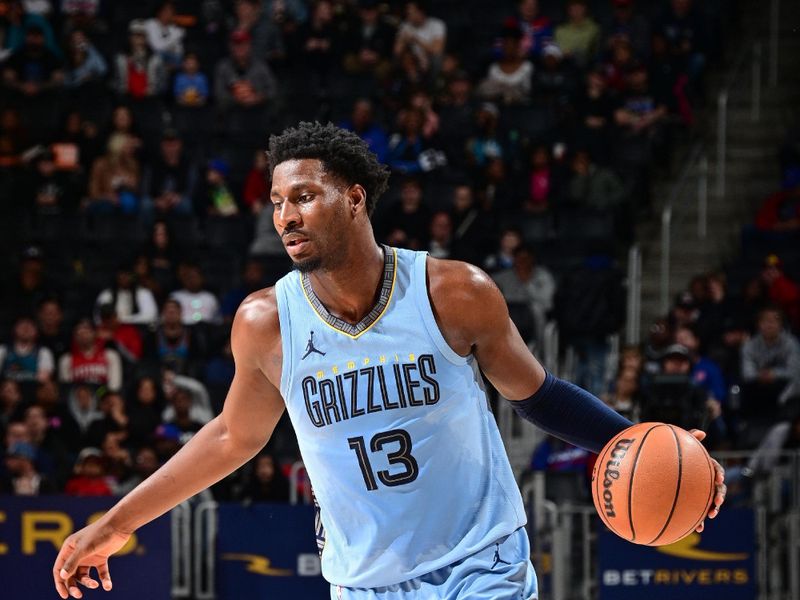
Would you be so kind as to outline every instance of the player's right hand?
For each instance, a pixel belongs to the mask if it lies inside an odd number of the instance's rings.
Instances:
[[[89,589],[97,589],[101,585],[104,590],[109,591],[113,588],[108,565],[108,558],[127,543],[131,535],[115,529],[102,518],[66,538],[56,559],[52,571],[56,590],[62,599],[84,597],[77,584],[79,584]],[[91,577],[90,568],[96,568],[100,583]]]

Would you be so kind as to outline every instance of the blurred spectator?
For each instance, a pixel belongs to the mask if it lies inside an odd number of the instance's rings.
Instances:
[[[391,24],[380,13],[378,0],[358,0],[358,23],[354,31],[345,41],[346,47],[343,65],[347,72],[357,74],[371,74],[380,79],[385,79],[390,69],[390,61],[394,43],[395,31]]]
[[[105,347],[105,342],[97,337],[96,331],[88,317],[78,321],[73,330],[73,341],[70,353],[63,355],[59,360],[59,380],[63,383],[84,383],[96,386],[105,386],[109,389],[115,391],[120,389],[122,385],[122,368],[120,356],[115,350]]]
[[[167,77],[164,65],[160,57],[149,49],[147,39],[147,27],[145,21],[136,19],[129,23],[129,43],[127,53],[116,54],[114,88],[119,95],[126,95],[137,100],[160,95],[167,84]]]
[[[617,374],[613,389],[602,396],[603,401],[616,411],[635,423],[640,421],[639,417],[641,409],[641,398],[642,394],[640,388],[639,375],[637,370],[630,368],[621,368]]]
[[[504,26],[519,26],[523,32],[522,43],[522,49],[527,57],[538,58],[546,44],[552,41],[553,33],[553,27],[550,18],[540,13],[538,0],[519,0],[517,16],[506,19]]]
[[[61,437],[52,426],[43,407],[36,405],[31,405],[25,411],[23,420],[28,436],[28,440],[34,447],[36,451],[35,465],[39,472],[49,477],[57,483],[62,484],[67,475],[69,467],[69,456]],[[7,434],[7,443],[9,438]]]
[[[79,455],[74,468],[74,475],[66,484],[65,491],[67,495],[83,497],[98,496],[112,496],[111,481],[107,476],[102,453],[98,448],[89,447],[82,450]]]
[[[553,436],[547,435],[544,440],[537,445],[532,455],[530,467],[533,471],[545,471],[551,473],[561,473],[570,472],[585,473],[588,469],[592,456],[590,452],[572,445]]]
[[[13,329],[13,337],[9,344],[0,345],[0,379],[10,379],[21,383],[26,382],[43,381],[52,377],[55,367],[53,354],[49,349],[37,343],[38,332],[35,322],[32,318],[24,316],[16,319]]]
[[[156,359],[159,367],[162,366],[179,373],[194,373],[197,367],[197,362],[204,354],[204,345],[202,337],[198,331],[187,326],[182,321],[182,310],[181,303],[171,298],[166,300],[162,306],[160,324],[147,340],[145,350],[145,356]]]
[[[551,157],[549,149],[544,145],[537,145],[533,150],[530,161],[531,165],[528,193],[522,207],[525,212],[537,214],[546,212],[551,206],[552,200],[557,197],[557,187],[551,164]]]
[[[776,402],[782,404],[792,397],[800,394],[800,346],[797,341],[784,327],[783,315],[779,309],[774,307],[767,307],[761,311],[758,321],[758,333],[744,343],[742,350],[742,378],[745,385],[744,393],[746,402],[750,405],[750,409],[766,414],[769,408],[775,406]]]
[[[311,4],[311,12],[309,20],[299,28],[298,37],[301,44],[298,57],[302,60],[304,70],[309,78],[308,84],[313,93],[320,94],[326,93],[330,84],[329,76],[334,64],[338,62],[341,57],[341,50],[338,46],[336,27],[334,20],[334,10],[331,0],[317,0]]]
[[[613,10],[609,21],[604,28],[605,45],[607,49],[611,49],[622,40],[629,44],[637,58],[645,59],[649,56],[650,46],[650,25],[647,19],[636,11],[634,0],[612,0]]]
[[[160,462],[156,452],[151,446],[143,446],[136,451],[133,461],[133,468],[129,476],[119,483],[114,492],[118,495],[123,496],[131,491],[156,471],[160,466]]]
[[[18,166],[21,160],[21,155],[29,146],[29,134],[27,129],[22,122],[19,112],[16,108],[11,107],[7,107],[0,110],[0,168],[6,169]]]
[[[542,51],[541,62],[541,67],[534,72],[534,96],[550,104],[564,104],[568,102],[569,96],[573,93],[576,83],[572,72],[565,64],[563,51],[555,43],[548,43]]]
[[[514,263],[514,255],[516,251],[522,244],[522,236],[520,232],[513,228],[506,228],[500,233],[498,246],[496,251],[488,256],[484,262],[484,268],[490,272],[500,271],[506,269],[510,269]]]
[[[236,29],[230,36],[230,56],[221,60],[216,66],[214,80],[216,101],[221,109],[226,110],[235,107],[249,108],[262,105],[274,99],[277,93],[277,83],[271,70],[263,60],[253,54],[250,33]]]
[[[617,40],[611,49],[607,60],[601,68],[601,72],[609,89],[616,93],[622,93],[627,90],[629,74],[642,65],[634,56],[631,44],[625,39]]]
[[[103,459],[105,463],[109,477],[109,481],[113,495],[119,495],[120,483],[128,478],[133,466],[133,462],[130,450],[121,443],[128,437],[125,431],[119,432],[108,432],[104,438],[100,447],[103,453]]]
[[[57,296],[57,291],[51,283],[45,280],[45,272],[44,257],[40,248],[36,246],[27,246],[21,253],[18,273],[16,281],[6,287],[3,294],[3,306],[14,315],[27,315],[34,314],[39,304],[47,298]]]
[[[101,4],[102,0],[60,0],[60,12],[65,21],[64,30],[69,31],[82,28],[88,31],[98,31],[104,28],[105,24],[98,18],[101,11]]]
[[[64,83],[64,74],[61,61],[55,53],[46,46],[44,29],[38,23],[26,26],[24,44],[12,53],[4,65],[3,72],[3,79],[6,86],[28,98],[36,97],[45,92],[56,89]]]
[[[453,224],[452,219],[449,213],[444,211],[438,211],[433,214],[431,218],[429,230],[429,236],[430,240],[428,248],[428,252],[432,257],[442,259],[451,258],[451,248],[453,232]]]
[[[357,134],[360,138],[366,142],[371,152],[373,152],[381,163],[387,163],[388,145],[388,137],[386,131],[380,124],[375,121],[373,104],[369,99],[361,98],[354,103],[350,119],[343,121],[340,125],[341,127]]]
[[[706,356],[701,355],[701,342],[694,328],[686,325],[675,329],[675,342],[687,348],[691,362],[691,371],[692,381],[700,387],[705,389],[714,400],[724,404],[727,399],[727,386],[719,366],[712,360]]]
[[[129,138],[129,143],[138,151],[142,144],[141,136],[138,130],[137,124],[135,123],[133,113],[130,107],[124,104],[120,104],[113,109],[111,117],[111,127],[106,139],[107,141],[116,134],[123,134]]]
[[[792,187],[775,193],[764,200],[755,217],[755,225],[760,231],[777,232],[795,232],[800,231],[800,182]]]
[[[264,269],[261,261],[254,259],[248,259],[244,266],[241,275],[241,280],[238,286],[228,291],[222,298],[220,311],[224,322],[231,323],[236,312],[240,304],[248,295],[265,287],[264,274]]]
[[[235,0],[234,5],[234,14],[235,22],[231,28],[232,31],[246,31],[251,37],[254,54],[270,62],[283,59],[286,53],[285,42],[280,23],[270,15],[263,5],[262,0]]]
[[[529,101],[532,87],[533,64],[525,58],[521,48],[522,30],[518,28],[505,28],[502,35],[503,43],[502,55],[499,60],[491,64],[487,75],[478,88],[478,93],[485,98],[501,102],[505,104],[519,104]]]
[[[19,383],[12,379],[0,379],[0,437],[4,437],[3,435],[11,423],[20,419],[22,415],[23,405],[23,399]]]
[[[193,52],[187,52],[184,57],[180,71],[176,74],[173,85],[173,95],[177,105],[190,108],[204,106],[208,103],[210,92],[208,77],[200,71],[200,63],[197,54]]]
[[[421,185],[417,179],[407,178],[401,183],[400,200],[388,208],[387,214],[384,218],[384,241],[389,244],[414,249],[423,249],[428,243],[428,233],[427,229],[430,217],[429,209],[424,202]]]
[[[175,277],[174,273],[177,266],[177,257],[178,249],[172,238],[168,224],[164,221],[160,220],[154,223],[148,245],[146,249],[147,258],[151,273],[162,291],[172,289]]]
[[[203,216],[207,215],[225,217],[231,217],[239,214],[239,206],[229,183],[230,167],[226,161],[220,158],[214,158],[208,162],[205,175],[205,182],[198,186],[198,192],[195,204],[198,211]]]
[[[466,72],[458,70],[447,80],[445,91],[440,101],[440,129],[439,134],[441,143],[450,164],[453,168],[462,173],[466,172],[466,158],[465,147],[473,126],[476,107],[472,97],[472,83]]]
[[[503,159],[503,152],[498,133],[498,122],[500,111],[494,103],[486,102],[480,106],[475,115],[474,135],[468,139],[466,146],[468,164],[473,168],[479,170],[485,168],[491,159]]]
[[[241,490],[237,495],[237,500],[247,502],[265,502],[284,503],[289,501],[289,481],[276,463],[275,459],[271,454],[261,453],[252,462],[252,468]]]
[[[98,405],[100,417],[95,419],[90,423],[86,434],[86,438],[89,446],[101,446],[109,433],[126,433],[129,420],[126,412],[124,400],[120,394],[116,392],[106,391],[100,398]]]
[[[567,0],[567,22],[557,27],[555,31],[555,41],[566,57],[572,60],[578,65],[583,67],[594,57],[598,50],[600,39],[600,29],[598,25],[589,14],[587,0]]]
[[[458,184],[453,191],[451,206],[451,214],[453,229],[453,237],[451,247],[451,258],[480,265],[482,258],[488,253],[491,231],[495,230],[492,215],[488,214],[476,205],[473,189],[468,184]]]
[[[552,309],[556,286],[555,280],[547,268],[537,263],[534,252],[526,246],[520,246],[513,253],[513,266],[492,276],[510,307],[510,311],[518,328],[526,341],[534,340],[538,343],[542,342],[544,329],[549,313]]]
[[[158,155],[145,170],[143,180],[144,207],[147,213],[154,212],[157,218],[173,215],[189,215],[192,210],[192,199],[195,192],[197,174],[195,166],[186,155],[182,142],[176,130],[168,129],[162,134]]]
[[[142,351],[143,345],[141,335],[138,328],[133,325],[120,322],[114,305],[110,303],[102,303],[96,308],[99,319],[97,331],[98,338],[106,342],[106,347],[115,349],[126,363],[130,364],[138,362],[142,357]]]
[[[800,330],[800,286],[786,275],[783,269],[783,263],[778,256],[771,254],[766,257],[761,274],[761,279],[764,283],[769,301],[779,307],[787,317],[788,325],[795,330]]]
[[[615,121],[626,133],[629,140],[631,136],[652,136],[657,134],[658,128],[667,116],[667,108],[664,100],[651,93],[649,87],[647,70],[643,67],[638,67],[628,75],[628,91],[621,97],[620,104],[615,113]]]
[[[399,57],[406,49],[411,50],[421,63],[422,71],[438,71],[444,52],[447,33],[447,28],[445,23],[439,19],[428,15],[428,8],[426,0],[410,0],[405,3],[405,20],[401,23],[395,39],[394,54]]]
[[[706,62],[706,45],[710,34],[700,10],[694,8],[692,0],[671,0],[669,7],[657,26],[659,31],[665,36],[668,42],[670,51],[682,64],[682,68],[693,81],[699,79],[703,73]]]
[[[244,203],[254,214],[259,215],[269,202],[268,198],[269,190],[267,179],[269,175],[268,170],[269,163],[266,154],[262,149],[255,152],[252,166],[246,177],[243,193],[243,199]],[[270,227],[274,227],[272,225],[271,210],[267,211],[270,216]]]
[[[387,160],[389,166],[395,171],[402,174],[417,174],[431,171],[446,165],[446,158],[442,152],[431,147],[431,140],[425,138],[423,128],[425,121],[425,113],[423,109],[412,107],[402,111],[398,119],[398,132],[393,134],[390,139]]]
[[[586,257],[582,266],[567,274],[560,284],[555,306],[558,312],[557,316],[562,339],[576,350],[577,358],[575,383],[597,395],[602,394],[604,386],[605,365],[608,348],[607,336],[617,332],[624,321],[625,313],[625,292],[622,285],[622,275],[607,255],[600,253]]]
[[[108,70],[107,62],[82,30],[76,29],[69,34],[67,53],[67,67],[65,77],[65,84],[70,88],[77,88],[87,84],[99,82],[104,78]]]
[[[127,404],[129,442],[136,448],[146,443],[150,440],[161,421],[161,416],[164,406],[164,402],[159,385],[153,377],[145,376],[139,379]]]
[[[154,17],[146,20],[144,24],[145,33],[149,47],[161,60],[163,64],[170,68],[174,68],[179,65],[183,56],[183,41],[186,31],[174,23],[175,7],[173,0],[160,1],[156,9]]]
[[[83,448],[90,445],[89,434],[90,428],[94,422],[102,420],[105,416],[98,408],[98,401],[92,386],[81,384],[70,386],[67,398],[67,409],[61,428],[62,439],[71,452],[78,452]]]
[[[139,285],[134,276],[132,265],[126,263],[117,269],[114,286],[103,290],[98,296],[95,302],[96,317],[100,317],[99,310],[104,305],[111,305],[116,317],[121,324],[146,325],[154,324],[157,320],[158,310],[153,294],[147,289]]]
[[[191,393],[187,390],[182,388],[177,388],[168,400],[168,405],[163,417],[164,424],[176,426],[180,433],[180,440],[182,445],[189,441],[193,435],[202,428],[204,422],[197,419],[194,415],[192,411],[193,406]]]
[[[768,475],[786,459],[785,452],[795,452],[800,449],[800,412],[791,419],[782,420],[772,426],[766,434],[749,460],[747,465],[743,470],[743,474],[752,477],[762,477]]]
[[[214,418],[209,394],[203,383],[197,379],[176,373],[166,369],[162,373],[162,390],[167,403],[161,415],[162,421],[168,422],[174,419],[177,408],[173,405],[177,394],[181,391],[182,397],[179,403],[188,406],[189,419],[204,424]]]
[[[16,51],[24,46],[29,28],[38,29],[42,34],[46,48],[56,56],[60,58],[60,50],[53,30],[49,22],[43,15],[27,10],[22,0],[10,0],[6,3],[6,11],[3,16],[6,24],[3,46],[4,50],[0,54],[0,60],[5,60],[10,52]]]
[[[183,323],[189,325],[200,323],[220,323],[219,304],[215,295],[203,287],[205,283],[202,271],[198,265],[186,263],[180,268],[178,275],[182,288],[170,294],[170,298],[177,301],[181,307]]]
[[[678,294],[669,316],[673,330],[678,327],[683,326],[689,326],[696,323],[700,314],[695,298],[689,291],[685,291]]]
[[[47,477],[40,474],[37,470],[34,463],[36,455],[35,448],[30,444],[23,442],[17,442],[10,447],[5,458],[6,476],[0,477],[0,493],[12,494],[19,496],[34,496],[58,492],[55,484]]]
[[[109,138],[106,154],[96,159],[92,166],[88,189],[88,203],[85,208],[90,212],[100,213],[119,212],[130,215],[139,212],[139,186],[141,169],[135,153],[138,146],[135,139],[125,134],[116,133]]]
[[[610,159],[607,150],[614,121],[614,115],[615,103],[608,91],[604,76],[598,69],[592,69],[586,76],[586,90],[576,103],[577,129],[577,140],[579,145],[586,148],[594,161],[607,165]]]
[[[73,214],[77,208],[80,200],[81,190],[78,179],[73,173],[58,169],[57,158],[51,149],[45,149],[32,159],[33,168],[30,174],[26,194],[33,200],[32,211],[35,219],[40,216],[67,214]]]
[[[692,381],[690,373],[692,368],[689,350],[679,344],[672,344],[663,353],[661,363],[662,367],[660,375],[654,376],[652,384],[647,388],[641,414],[641,421],[666,422],[675,424],[687,430],[695,428],[702,429],[709,434],[704,444],[711,448],[718,448],[724,441],[727,433],[719,402],[709,397],[706,391]]]
[[[619,209],[625,200],[626,191],[621,180],[613,171],[593,163],[588,152],[580,149],[574,155],[572,161],[572,177],[569,183],[567,197],[570,202],[582,208],[603,211],[613,211]]]

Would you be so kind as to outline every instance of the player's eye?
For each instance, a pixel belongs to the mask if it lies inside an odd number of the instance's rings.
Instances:
[[[299,201],[302,202],[308,202],[314,199],[315,195],[312,193],[305,193],[301,195],[300,194]]]

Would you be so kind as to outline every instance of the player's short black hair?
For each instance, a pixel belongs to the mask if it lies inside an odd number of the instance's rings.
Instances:
[[[278,135],[272,135],[269,140],[268,158],[270,163],[270,176],[276,165],[289,160],[302,159],[319,159],[326,171],[342,179],[349,185],[360,184],[366,191],[366,206],[368,215],[372,215],[378,199],[388,188],[389,169],[379,162],[376,155],[370,151],[366,143],[354,133],[338,127],[330,123],[324,125],[317,122],[301,122],[295,127],[288,128]]]

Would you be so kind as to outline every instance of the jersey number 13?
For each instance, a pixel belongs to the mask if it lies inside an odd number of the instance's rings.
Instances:
[[[372,453],[383,451],[384,446],[391,444],[399,444],[398,450],[387,453],[388,465],[403,465],[404,471],[393,474],[386,470],[373,471],[370,461],[366,444],[362,436],[348,438],[349,447],[355,451],[367,490],[373,491],[379,489],[375,477],[383,484],[387,486],[398,486],[412,482],[417,478],[419,471],[418,463],[411,454],[412,446],[411,438],[407,431],[400,429],[396,429],[379,433],[372,437],[369,444]]]

